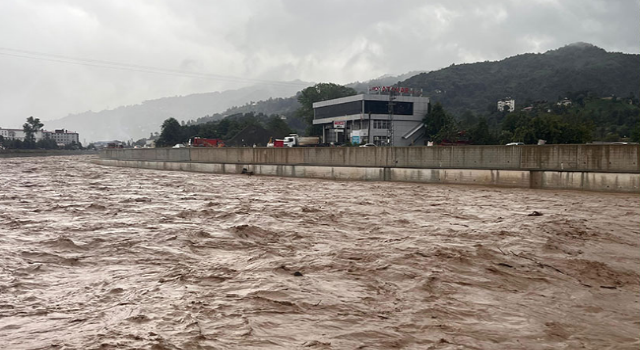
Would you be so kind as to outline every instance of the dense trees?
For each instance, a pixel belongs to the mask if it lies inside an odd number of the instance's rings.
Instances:
[[[580,98],[581,102],[564,105],[556,102],[530,102],[529,108],[509,113],[494,111],[479,117],[467,110],[458,121],[455,121],[440,103],[436,103],[424,120],[428,139],[440,143],[446,141],[453,142],[463,140],[472,144],[503,144],[511,142],[523,142],[527,144],[536,144],[540,139],[552,144],[575,144],[596,141],[640,141],[640,109],[631,98],[600,98],[589,92],[581,92],[576,94],[568,93],[571,97]]]
[[[293,132],[286,121],[281,117],[277,115],[268,116],[261,113],[241,113],[229,116],[221,120],[208,122],[201,124],[187,124],[181,125],[175,118],[170,118],[164,121],[162,125],[162,131],[156,142],[156,147],[165,147],[172,146],[178,143],[186,143],[191,137],[218,138],[225,140],[230,140],[240,132],[250,126],[255,126],[266,129],[268,136],[263,139],[256,141],[257,144],[266,145],[269,137],[281,138]]]
[[[441,143],[445,140],[451,140],[456,137],[459,128],[456,122],[452,116],[444,110],[442,104],[436,103],[427,114],[423,120],[425,127],[427,140],[437,143]]]
[[[336,84],[330,83],[320,83],[307,88],[301,91],[298,96],[298,101],[301,105],[295,114],[297,117],[303,119],[307,124],[306,134],[316,136],[321,134],[321,129],[317,126],[313,126],[313,119],[314,115],[313,108],[313,103],[328,100],[349,96],[356,95],[357,93],[354,89]]]
[[[167,118],[163,123],[161,127],[161,133],[158,140],[155,142],[158,147],[172,146],[178,143],[181,143],[185,141],[185,137],[182,131],[182,127],[178,121],[174,118]]]

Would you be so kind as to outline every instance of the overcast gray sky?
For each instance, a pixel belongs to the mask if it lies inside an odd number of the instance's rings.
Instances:
[[[496,60],[522,53],[546,51],[579,41],[592,43],[609,51],[640,53],[640,0],[399,0],[393,1],[371,0],[134,0],[1,0],[0,8],[0,127],[20,127],[28,115],[48,120],[88,110],[98,111],[161,97],[224,90],[260,81],[304,81],[346,83],[371,79],[386,74],[400,74],[415,70],[434,70],[458,63]]]

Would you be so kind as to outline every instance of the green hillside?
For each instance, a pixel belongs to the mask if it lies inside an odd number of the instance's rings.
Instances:
[[[457,116],[467,111],[482,115],[493,110],[498,100],[507,97],[515,98],[517,109],[523,108],[525,100],[535,101],[537,100],[556,101],[572,91],[589,91],[598,96],[609,96],[614,95],[622,97],[638,96],[640,87],[640,55],[608,52],[591,44],[577,43],[541,54],[523,54],[495,62],[484,62],[451,66],[437,71],[419,74],[399,83],[402,86],[423,89],[424,96],[429,96],[433,102],[440,102],[448,111]]]

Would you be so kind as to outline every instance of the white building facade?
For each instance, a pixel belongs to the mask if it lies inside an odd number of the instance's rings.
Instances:
[[[497,110],[503,112],[507,107],[509,112],[513,112],[515,109],[515,100],[508,97],[506,98],[498,101],[497,104]]]
[[[60,129],[53,132],[47,132],[51,135],[49,137],[56,141],[60,145],[68,145],[74,143],[79,144],[79,134],[75,132],[70,132],[66,130]]]
[[[398,95],[391,98],[392,112],[389,108],[390,100],[390,95],[379,95],[361,94],[331,100],[314,103],[314,119],[313,124],[322,126],[322,135],[323,143],[352,143],[356,144],[367,143],[373,143],[379,146],[391,145],[398,146],[425,145],[425,134],[423,120],[429,108],[429,98],[423,97]]]
[[[79,143],[79,134],[74,132],[70,132],[66,130],[56,130],[53,132],[44,130],[40,130],[34,133],[34,137],[36,142],[43,139],[53,139],[59,146],[63,146],[68,145],[74,142]],[[24,141],[26,138],[26,134],[23,129],[10,129],[0,128],[0,134],[4,139],[11,140],[17,140]]]

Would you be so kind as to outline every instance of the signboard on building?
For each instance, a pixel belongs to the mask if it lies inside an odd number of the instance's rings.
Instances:
[[[333,124],[333,128],[336,129],[344,129],[345,127],[346,122],[344,121],[334,121]]]
[[[369,92],[378,93],[378,94],[383,93],[389,93],[391,92],[399,94],[406,94],[416,96],[422,96],[422,90],[415,89],[406,87],[386,86],[375,86],[373,87],[369,87]]]
[[[353,130],[351,134],[353,136],[364,137],[368,136],[368,130],[364,129],[360,129],[362,130]]]

